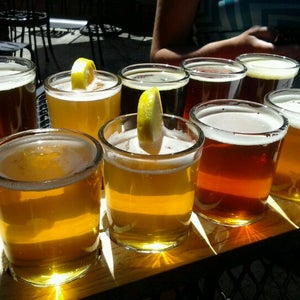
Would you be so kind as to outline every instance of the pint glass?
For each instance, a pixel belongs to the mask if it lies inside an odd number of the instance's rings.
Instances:
[[[233,100],[215,100],[193,107],[190,115],[192,121],[199,125],[205,135],[205,142],[199,166],[194,211],[200,215],[219,224],[234,226],[248,225],[262,218],[267,207],[267,199],[270,191],[273,175],[281,141],[287,132],[288,124],[287,119],[276,111],[261,104],[249,101]]]
[[[276,169],[271,190],[271,194],[278,197],[290,200],[300,201],[300,159],[299,155],[300,143],[300,89],[284,89],[282,90],[274,91],[267,94],[265,98],[265,104],[275,109],[285,115],[288,119],[290,125],[286,136],[283,142]]]
[[[50,76],[44,80],[44,84],[49,112],[51,126],[55,128],[66,128],[83,132],[91,135],[98,139],[98,132],[100,127],[107,121],[119,115],[120,111],[121,83],[120,78],[112,73],[104,71],[94,71],[95,80],[87,90],[72,90],[71,85],[71,71],[65,71]]]
[[[36,98],[36,89],[35,85],[36,67],[34,63],[27,59],[23,58],[0,56],[0,139],[11,134],[30,129],[33,129],[37,127]]]
[[[236,98],[252,101],[263,103],[265,95],[269,92],[280,89],[291,87],[298,72],[299,68],[299,62],[284,56],[270,54],[252,53],[245,54],[242,54],[235,59],[247,67],[247,73],[241,84],[240,92]]]
[[[136,64],[128,66],[120,70],[119,74],[122,80],[121,110],[122,114],[135,113],[137,109],[139,98],[143,91],[155,86],[159,89],[163,108],[163,111],[168,114],[182,116],[187,83],[189,79],[189,75],[186,71],[179,67],[163,64],[141,63],[143,64]]]
[[[190,78],[187,89],[184,112],[183,116],[188,119],[190,110],[194,105],[205,102],[209,100],[220,99],[228,99],[235,98],[239,88],[241,80],[246,74],[246,67],[239,63],[231,60],[220,58],[204,58],[192,58],[184,60],[181,65],[190,74]]]
[[[9,261],[12,272],[17,279],[21,279],[36,286],[60,285],[82,276],[98,260],[99,242],[99,226],[101,179],[100,164],[102,160],[102,148],[97,140],[85,134],[61,129],[36,129],[14,134],[0,140],[0,232],[4,247],[4,251]]]
[[[187,238],[190,226],[190,220],[194,201],[195,183],[197,172],[197,168],[204,138],[203,134],[199,127],[183,118],[164,114],[165,133],[159,154],[150,154],[140,149],[137,137],[136,122],[137,114],[130,114],[121,116],[109,122],[101,128],[99,135],[104,152],[104,178],[108,220],[109,224],[109,234],[112,240],[128,249],[144,252],[158,252],[177,246]]]

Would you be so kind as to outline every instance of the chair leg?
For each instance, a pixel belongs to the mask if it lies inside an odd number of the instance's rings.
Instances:
[[[49,22],[46,26],[46,32],[48,44],[49,50],[53,60],[58,70],[60,70],[60,67],[55,55],[51,39],[50,25]]]
[[[34,47],[35,61],[36,67],[37,79],[37,83],[38,85],[42,83],[42,79],[40,71],[40,64],[38,54],[37,42],[36,35],[36,31],[34,26],[33,29],[33,33]],[[29,28],[30,33],[29,36],[30,40],[31,38],[31,32]]]
[[[38,28],[40,29],[40,32],[42,40],[44,50],[46,61],[49,62],[49,58],[46,44],[44,34],[43,29],[42,27]]]
[[[88,23],[86,26],[87,26],[89,35],[90,47],[91,48],[92,56],[93,60],[96,61],[95,50],[94,51],[93,38],[93,34],[91,28],[91,24]]]
[[[99,52],[100,57],[100,61],[101,65],[104,65],[103,51],[102,50],[101,41],[99,29],[99,25],[96,24],[95,26],[97,39],[97,44]]]

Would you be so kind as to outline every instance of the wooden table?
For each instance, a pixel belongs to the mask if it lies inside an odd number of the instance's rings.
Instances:
[[[101,235],[103,252],[98,264],[90,269],[88,273],[83,277],[59,288],[37,288],[22,282],[14,281],[10,275],[1,268],[0,275],[0,299],[65,299],[80,299],[84,298],[99,299],[142,299],[166,289],[182,284],[197,277],[206,276],[208,272],[218,274],[222,269],[233,263],[242,263],[246,256],[263,249],[275,251],[277,246],[286,245],[299,237],[300,215],[300,204],[279,199],[275,200],[269,197],[269,208],[265,216],[261,221],[249,226],[234,228],[220,226],[206,221],[193,215],[192,219],[193,223],[189,238],[181,245],[171,250],[158,254],[144,254],[130,251],[118,246],[109,240],[104,229]],[[101,219],[105,225],[105,200],[103,200]]]

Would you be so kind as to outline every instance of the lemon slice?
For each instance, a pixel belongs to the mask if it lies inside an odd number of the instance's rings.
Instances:
[[[96,69],[94,61],[86,58],[81,57],[77,59],[74,61],[71,71],[71,81],[72,89],[80,89],[85,90],[90,83],[94,80],[94,70]]]
[[[160,93],[157,87],[152,88],[147,90],[142,93],[139,99],[138,105],[137,118],[137,131],[139,143],[140,147],[146,151],[152,153],[159,151],[161,145],[163,134],[163,120],[162,115],[163,111],[161,102]]]

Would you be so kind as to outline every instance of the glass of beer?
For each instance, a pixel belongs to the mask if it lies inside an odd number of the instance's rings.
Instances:
[[[128,66],[120,70],[119,74],[122,80],[121,110],[122,114],[135,113],[137,109],[139,98],[142,92],[154,86],[158,88],[160,92],[163,109],[164,113],[182,116],[183,111],[186,88],[189,78],[189,74],[182,68],[165,64],[154,63],[142,63]]]
[[[190,110],[194,105],[216,99],[228,99],[235,98],[239,88],[241,80],[246,74],[246,66],[232,60],[220,58],[210,58],[200,57],[198,58],[192,58],[184,60],[181,64],[184,69],[187,70],[190,75],[190,79],[188,84],[185,102],[184,112],[183,116],[188,119]]]
[[[102,148],[97,140],[85,134],[61,129],[49,129],[40,129],[30,130],[14,134],[0,140],[0,233],[3,241],[4,251],[8,259],[12,273],[16,279],[21,279],[36,286],[44,286],[59,285],[73,280],[82,276],[98,260],[100,248],[99,235],[101,184],[101,175],[100,164],[102,160]]]
[[[99,136],[104,152],[104,171],[103,175],[105,187],[105,192],[110,238],[123,247],[141,252],[152,253],[158,252],[175,247],[181,243],[187,238],[190,226],[190,221],[194,200],[195,185],[198,164],[204,139],[203,134],[199,127],[189,121],[177,116],[164,115],[165,131],[161,149],[158,154],[149,154],[141,149],[138,142],[136,126],[137,113],[121,116],[109,122],[100,129]]]
[[[66,128],[83,132],[91,135],[98,139],[98,132],[100,127],[107,121],[119,115],[120,111],[121,83],[121,79],[116,75],[109,72],[96,70],[94,74],[95,79],[87,90],[72,90],[71,83],[71,71],[65,71],[52,75],[45,79],[44,84],[51,125],[56,128]]]
[[[237,97],[241,99],[263,103],[265,95],[269,92],[280,89],[289,88],[292,86],[299,69],[299,62],[284,56],[270,54],[256,53],[246,53],[237,57],[236,60],[244,64],[247,68],[247,72],[246,76],[242,81],[238,96]]]
[[[11,134],[30,129],[33,129],[37,127],[36,98],[36,89],[35,85],[36,67],[34,63],[27,59],[14,57],[0,56],[0,139]]]
[[[282,145],[274,176],[271,190],[271,194],[280,198],[297,201],[300,201],[300,159],[299,155],[300,143],[300,89],[292,89],[284,89],[268,93],[265,98],[265,104],[275,109],[285,115],[289,121],[289,128]]]
[[[244,226],[255,222],[263,217],[267,206],[267,200],[270,190],[277,157],[279,152],[281,142],[287,132],[288,122],[286,118],[275,110],[259,103],[247,101],[226,99],[227,100],[216,100],[201,104],[193,107],[190,113],[191,120],[200,126],[206,136],[202,155],[199,166],[194,211],[205,218],[219,224],[231,226]]]

